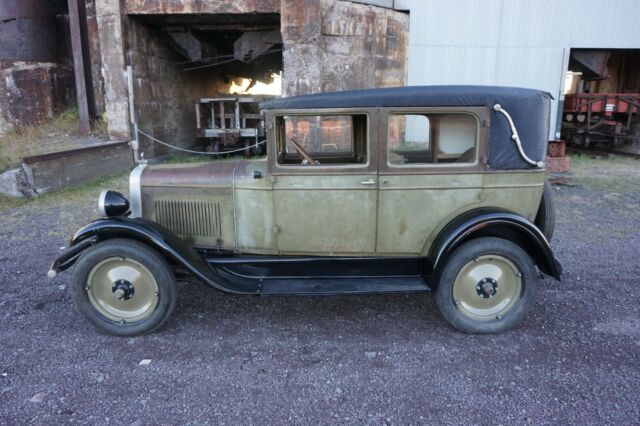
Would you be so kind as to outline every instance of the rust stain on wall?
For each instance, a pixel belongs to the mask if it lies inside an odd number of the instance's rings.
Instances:
[[[127,0],[125,8],[126,14],[196,14],[211,13],[222,14],[226,13],[230,14],[243,13],[276,13],[280,11],[280,0],[236,0],[232,1],[224,0]]]
[[[283,0],[282,15],[282,29],[284,46],[284,62],[283,95],[288,96],[309,93],[376,87],[402,86],[406,84],[406,61],[408,44],[409,16],[403,13],[388,9],[336,0]]]
[[[52,63],[28,62],[0,62],[0,131],[3,126],[5,130],[15,127],[32,125],[37,124],[63,111],[75,98],[73,71],[70,67]]]
[[[15,127],[37,124],[63,110],[75,102],[73,74],[64,35],[68,22],[60,15],[56,4],[47,0],[1,0],[0,5],[0,80],[0,134]]]

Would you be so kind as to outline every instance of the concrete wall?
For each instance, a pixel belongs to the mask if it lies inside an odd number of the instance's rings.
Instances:
[[[204,1],[200,0],[127,0],[125,6],[125,13],[130,14],[225,14],[252,13],[278,13],[280,10],[280,0],[208,0]]]
[[[158,0],[95,0],[96,19],[100,41],[100,59],[101,73],[104,83],[104,104],[109,120],[109,135],[114,140],[129,138],[128,94],[125,70],[127,64],[132,64],[135,83],[136,113],[139,127],[164,140],[187,146],[193,140],[195,119],[192,101],[197,98],[211,95],[221,88],[215,69],[193,72],[178,71],[174,64],[180,60],[161,37],[136,17],[153,14],[238,14],[281,13],[284,53],[283,96],[308,93],[372,87],[401,86],[406,83],[406,63],[409,16],[391,9],[338,0],[246,0],[242,1]],[[163,154],[164,149],[142,146],[149,156]]]
[[[70,105],[74,105],[75,97],[73,71],[71,67],[59,64],[28,61],[0,61],[0,135],[13,128],[38,124],[47,119],[63,111]]]
[[[284,50],[283,96],[311,93],[374,87],[404,86],[406,82],[406,61],[409,25],[409,15],[393,10],[339,0],[282,0],[282,31]]]
[[[410,10],[411,30],[409,45],[408,85],[443,84],[472,84],[518,86],[546,90],[556,98],[552,106],[550,139],[557,137],[556,130],[558,102],[563,100],[563,85],[571,48],[640,48],[640,0],[612,0],[606,3],[596,0],[448,0],[394,0],[395,9]]]
[[[104,81],[102,73],[102,62],[98,24],[96,13],[96,9],[95,0],[86,0],[87,27],[88,41],[88,51],[90,59],[91,69],[84,72],[91,72],[92,92],[95,105],[95,112],[98,116],[105,112],[105,108]]]
[[[108,127],[109,137],[113,140],[128,140],[130,135],[129,120],[127,82],[125,71],[125,46],[124,41],[126,36],[123,22],[126,18],[121,15],[120,0],[95,0],[95,13],[100,44],[100,70],[104,84],[104,94],[103,101],[108,120]]]
[[[13,128],[38,124],[75,103],[73,72],[66,44],[67,21],[58,15],[59,11],[54,3],[47,0],[1,0],[0,8],[0,135]]]

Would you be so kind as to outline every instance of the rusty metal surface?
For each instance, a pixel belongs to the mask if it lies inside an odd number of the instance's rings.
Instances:
[[[48,63],[19,62],[17,63],[0,61],[0,123],[5,123],[1,126],[8,128],[38,124],[65,109],[68,105],[73,103],[74,93],[74,81],[71,67],[64,66]]]
[[[128,146],[129,142],[125,141],[115,141],[111,142],[79,148],[44,154],[25,157],[21,160],[24,164],[32,164],[45,161],[58,159],[62,159],[75,156],[86,153],[98,152],[105,149],[120,148]]]
[[[126,2],[125,13],[130,14],[181,14],[185,13],[202,14],[207,13],[211,14],[230,13],[276,13],[280,11],[280,0],[235,0],[233,1],[223,0],[130,0]]]

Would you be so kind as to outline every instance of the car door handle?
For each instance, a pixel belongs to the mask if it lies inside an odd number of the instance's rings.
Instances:
[[[361,184],[364,185],[375,185],[376,183],[374,179],[368,179],[370,180],[362,181]]]

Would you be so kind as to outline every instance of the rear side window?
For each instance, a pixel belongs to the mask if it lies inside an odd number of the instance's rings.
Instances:
[[[281,116],[276,119],[278,133],[277,144],[277,162],[281,165],[315,166],[349,164],[367,164],[367,116],[363,114],[352,114],[350,115],[288,115]]]
[[[475,117],[469,114],[456,113],[400,114],[393,113],[389,115],[388,124],[388,164],[395,166],[412,165],[421,164],[474,163],[476,156],[476,145],[478,130],[478,123]]]

